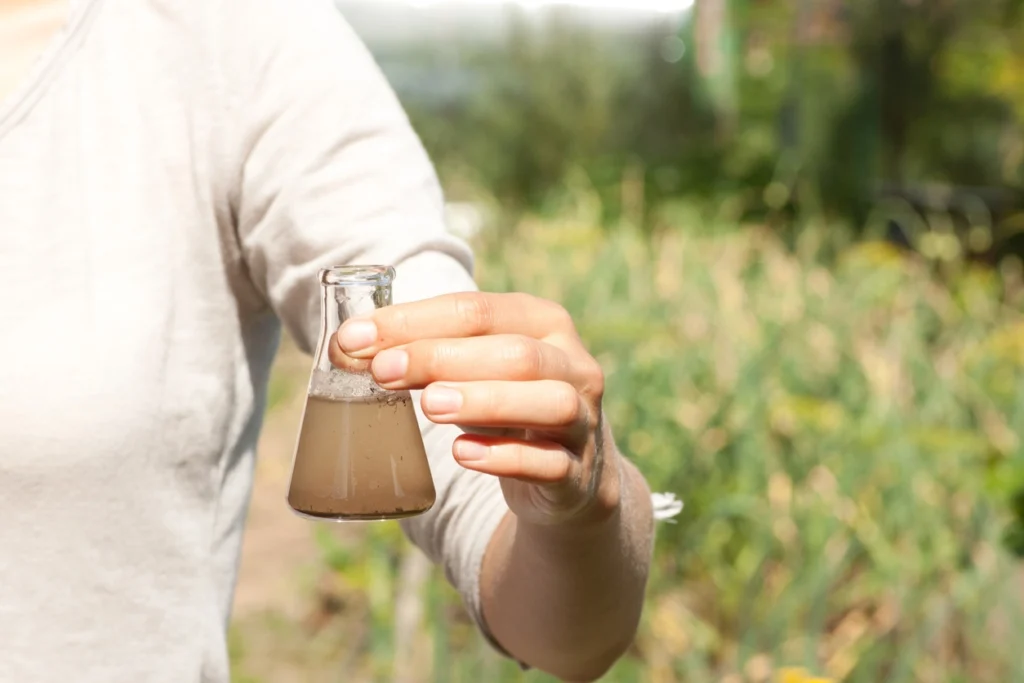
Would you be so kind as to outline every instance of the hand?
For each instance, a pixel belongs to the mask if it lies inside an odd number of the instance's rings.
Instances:
[[[599,520],[616,511],[619,500],[619,458],[601,412],[605,378],[597,361],[586,351],[567,312],[558,304],[523,294],[462,293],[379,309],[371,317],[348,320],[334,337],[329,356],[338,367],[369,366],[378,384],[389,389],[424,389],[421,405],[427,418],[438,424],[457,424],[470,432],[456,439],[452,454],[463,467],[500,477],[507,503],[521,522],[551,526]]]

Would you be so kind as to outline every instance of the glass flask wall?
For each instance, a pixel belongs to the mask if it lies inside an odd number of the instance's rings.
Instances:
[[[354,363],[344,369],[333,366],[328,353],[334,335],[343,322],[391,304],[391,287],[396,273],[389,266],[341,267],[321,271],[321,332],[295,452],[287,500],[293,511],[309,518],[340,521],[401,519],[428,511],[435,502],[435,490],[410,392],[386,390],[375,383],[365,363]]]

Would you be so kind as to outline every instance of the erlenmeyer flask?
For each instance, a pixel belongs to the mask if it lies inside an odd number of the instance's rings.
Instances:
[[[319,272],[322,289],[322,327],[294,458],[287,503],[300,515],[320,520],[383,520],[409,517],[429,510],[435,501],[435,489],[409,391],[388,391],[375,383],[367,368],[339,369],[328,358],[333,336],[344,321],[391,304],[394,269],[386,266],[359,267],[336,267]]]

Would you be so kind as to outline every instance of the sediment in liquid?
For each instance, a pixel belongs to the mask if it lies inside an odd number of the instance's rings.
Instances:
[[[287,501],[295,511],[308,516],[326,519],[382,519],[408,517],[428,510],[435,502],[435,491],[415,413],[409,395],[392,395],[386,400],[373,399],[336,400],[315,396],[308,396],[302,422]]]

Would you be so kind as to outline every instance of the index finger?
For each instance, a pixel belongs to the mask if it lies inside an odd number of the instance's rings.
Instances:
[[[444,295],[422,301],[395,305],[379,309],[369,317],[347,321],[339,331],[338,340],[343,351],[354,358],[368,358],[385,349],[428,338],[463,338],[499,334],[517,334],[540,339],[571,328],[572,323],[564,309],[555,303],[525,294],[505,293],[464,292]]]

